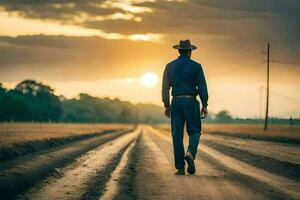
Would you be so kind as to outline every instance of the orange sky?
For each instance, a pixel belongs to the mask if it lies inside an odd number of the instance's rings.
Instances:
[[[280,1],[276,0],[246,0],[242,1],[232,0],[225,1],[215,0],[104,0],[100,1],[92,0],[77,2],[59,0],[55,1],[25,1],[18,0],[0,2],[0,81],[10,88],[21,80],[29,78],[44,82],[54,87],[57,94],[73,97],[82,92],[101,97],[116,97],[134,102],[144,102],[162,105],[160,99],[161,77],[165,64],[177,57],[177,52],[170,47],[181,39],[189,38],[198,48],[191,57],[202,64],[205,72],[210,94],[209,109],[215,113],[225,108],[237,117],[256,117],[262,115],[264,91],[266,74],[265,54],[260,53],[266,49],[266,42],[271,42],[271,116],[286,117],[300,117],[300,21],[300,2],[295,0]],[[140,81],[141,76],[148,71],[155,72],[159,77],[159,84],[152,88],[145,88]]]

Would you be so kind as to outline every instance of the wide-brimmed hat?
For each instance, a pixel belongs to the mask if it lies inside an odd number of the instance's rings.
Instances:
[[[186,39],[188,40],[180,40],[178,45],[174,45],[173,47],[174,49],[185,50],[193,50],[197,49],[197,47],[191,44],[190,40]]]

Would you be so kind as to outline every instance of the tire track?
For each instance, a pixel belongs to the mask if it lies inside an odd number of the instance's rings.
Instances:
[[[265,195],[271,199],[296,199],[299,195],[299,184],[293,181],[265,171],[249,165],[230,157],[223,154],[202,144],[200,144],[200,152],[197,157],[201,156],[204,161],[209,161],[224,170],[226,170],[226,174],[232,179],[236,181],[241,181],[242,184],[245,184],[245,187],[253,188],[254,192],[259,192]],[[171,142],[171,138],[164,134],[160,133],[152,128],[153,133],[162,138],[166,141]],[[231,174],[227,173],[231,171]]]
[[[177,177],[173,176],[171,164],[165,155],[163,151],[161,151],[153,141],[147,129],[145,128],[139,144],[137,147],[138,152],[135,159],[130,167],[132,167],[131,172],[135,172],[127,174],[127,182],[131,182],[131,187],[122,186],[124,191],[114,200],[120,200],[124,199],[133,200],[137,199],[150,200],[154,199],[157,200],[180,199],[184,199],[185,193],[181,191],[176,187],[174,187],[174,184],[179,185],[181,181],[181,177]]]
[[[266,171],[255,167],[238,160],[232,157],[228,156],[209,147],[204,145],[202,145],[201,150],[209,155],[215,159],[223,165],[233,170],[245,175],[253,178],[259,181],[267,184],[274,188],[278,191],[289,196],[289,198],[293,199],[297,199],[299,197],[300,193],[300,188],[299,184],[295,181],[291,180],[288,179],[275,174],[270,173]]]
[[[97,199],[101,196],[106,193],[108,187],[106,186],[108,182],[110,182],[114,172],[116,171],[125,154],[127,154],[128,150],[131,148],[134,143],[134,141],[130,141],[126,146],[122,147],[116,155],[114,155],[111,161],[107,162],[102,170],[98,170],[96,175],[86,184],[87,186],[86,191],[82,197],[81,200],[92,199]]]
[[[244,139],[236,138],[228,136],[213,135],[207,134],[203,134],[202,139],[202,141],[212,141],[220,143],[230,147],[239,148],[245,150],[254,154],[263,156],[268,157],[270,157],[279,161],[288,162],[296,164],[300,164],[300,150],[299,145],[291,144],[278,143],[278,142],[263,141],[248,139]]]
[[[260,155],[278,160],[279,161],[287,162],[295,164],[300,164],[300,150],[299,145],[295,144],[290,144],[273,141],[268,141],[243,138],[233,137],[230,135],[220,135],[212,134],[204,132],[201,137],[201,141],[212,141],[220,143],[228,146],[245,150],[256,155]],[[170,130],[158,128],[156,128],[162,132],[166,132],[170,133]]]
[[[180,199],[226,200],[230,199],[241,200],[283,200],[298,199],[300,192],[300,188],[299,183],[289,179],[253,166],[241,161],[242,159],[237,155],[233,156],[206,144],[201,143],[197,156],[196,163],[197,170],[196,175],[177,176],[173,175],[174,170],[173,163],[173,154],[170,133],[158,131],[149,126],[139,126],[136,130],[130,133],[117,135],[106,138],[107,141],[89,151],[85,151],[71,163],[66,160],[67,165],[58,169],[56,175],[48,177],[41,183],[36,185],[18,197],[18,199],[49,199],[62,200],[77,199],[86,200],[101,199],[105,200],[112,199],[116,200],[155,199],[159,200]],[[78,142],[73,148],[77,149],[81,149],[86,146],[79,146]],[[224,144],[224,148],[228,148]]]
[[[228,169],[221,165],[209,156],[203,152],[199,152],[195,161],[197,170],[196,175],[192,176],[186,175],[184,179],[182,179],[181,185],[177,186],[177,189],[183,193],[187,193],[186,196],[190,199],[202,199],[206,200],[208,199],[219,200],[223,199],[225,200],[229,199],[242,200],[258,200],[273,199],[275,196],[277,200],[285,199],[273,194],[269,196],[273,198],[269,198],[266,194],[266,190],[261,191],[257,190],[259,186],[257,186],[257,182],[254,181],[255,184],[249,183],[249,178],[241,177],[241,175],[233,171]],[[165,136],[163,135],[159,137],[151,137],[157,145],[162,152],[168,149],[167,158],[173,158],[173,152],[171,144],[171,137]],[[182,189],[182,185],[186,185],[187,186]],[[170,171],[174,170],[173,167]],[[252,187],[253,184],[256,187]],[[169,162],[173,162],[173,160]]]
[[[299,147],[298,149],[294,146],[291,147],[284,144],[269,142],[253,140],[251,141],[250,139],[244,140],[236,138],[233,139],[229,137],[205,135],[203,135],[201,139],[201,144],[204,144],[223,153],[227,155],[235,158],[246,163],[267,171],[271,173],[277,174],[286,178],[299,182],[300,180],[300,176],[299,172],[300,167],[299,162]],[[162,132],[167,133],[167,131],[162,130]]]
[[[246,150],[240,149],[233,147],[229,146],[226,144],[224,145],[219,142],[217,142],[209,140],[203,140],[202,143],[227,155],[235,158],[239,160],[262,169],[266,170],[271,173],[278,174],[287,178],[296,181],[300,182],[300,175],[299,171],[300,169],[300,165],[288,162],[278,160],[268,157],[251,153]]]
[[[266,197],[264,193],[259,193],[255,190],[253,188],[249,188],[239,182],[238,177],[235,177],[237,174],[227,170],[217,163],[213,162],[209,162],[209,160],[203,159],[202,155],[203,154],[199,153],[195,161],[197,170],[196,175],[188,175],[181,177],[174,176],[172,173],[174,171],[173,164],[173,154],[170,137],[161,138],[153,135],[150,139],[157,145],[158,151],[165,152],[166,157],[169,161],[169,168],[168,172],[171,179],[175,179],[170,181],[174,184],[168,187],[174,188],[177,192],[173,198],[169,195],[166,199],[176,199],[179,192],[182,197],[178,199],[201,199],[206,200],[210,199],[215,200],[226,200],[230,199],[241,200],[254,200],[261,199],[259,200],[273,199]],[[166,188],[167,192],[169,190]]]
[[[127,148],[122,157],[117,167],[111,175],[110,179],[105,186],[107,189],[104,194],[104,195],[99,198],[101,200],[122,199],[133,199],[129,197],[134,197],[132,183],[134,182],[130,179],[129,178],[126,182],[126,177],[124,181],[124,177],[133,171],[130,170],[134,168],[131,166],[135,164],[135,162],[137,145],[139,145],[141,135],[139,135],[137,139]],[[130,194],[127,193],[127,191],[130,191]],[[126,190],[123,189],[126,188]]]
[[[82,154],[95,148],[113,139],[117,138],[126,133],[127,132],[122,131],[116,132],[110,134],[106,134],[84,140],[61,146],[57,148],[50,149],[42,152],[38,152],[33,154],[29,154],[5,163],[0,164],[0,197],[7,199],[15,199],[17,195],[21,194],[31,187],[49,176],[57,173],[57,168],[62,167],[73,161],[77,157]]]
[[[124,151],[129,144],[136,136],[140,132],[140,128],[138,128],[133,132],[129,133],[119,137],[104,144],[99,147],[88,152],[76,159],[76,162],[61,169],[60,170],[60,177],[55,176],[45,179],[42,184],[35,186],[25,193],[25,197],[29,199],[78,199],[82,198],[86,191],[90,187],[91,180],[104,170],[107,163],[113,162],[114,158],[118,159],[118,154],[120,150]]]
[[[68,144],[74,142],[76,142],[90,138],[96,137],[100,135],[107,134],[118,131],[117,129],[105,129],[98,132],[86,134],[69,136],[65,137],[52,138],[44,139],[40,140],[28,141],[24,143],[18,143],[12,147],[4,147],[0,148],[0,162],[6,162],[25,155],[32,153],[41,151],[45,151],[47,149],[53,148]]]

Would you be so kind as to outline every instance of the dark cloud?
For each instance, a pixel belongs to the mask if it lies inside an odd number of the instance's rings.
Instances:
[[[185,32],[196,33],[223,34],[227,31],[223,28],[230,20],[230,24],[239,23],[243,23],[243,20],[251,20],[253,19],[258,20],[267,17],[266,15],[262,14],[254,14],[242,12],[238,12],[222,11],[221,14],[218,10],[210,8],[198,6],[200,8],[193,8],[191,13],[187,10],[187,6],[180,8],[172,8],[172,7],[168,10],[155,10],[154,13],[149,13],[142,15],[142,22],[128,21],[113,20],[103,21],[92,21],[86,22],[79,25],[84,26],[90,28],[103,29],[109,32],[117,32],[126,34],[141,33],[149,33],[149,32],[170,34],[179,33],[187,33]],[[185,10],[187,12],[181,12]],[[216,28],[212,27],[216,25]]]
[[[144,2],[132,4],[134,6],[150,8],[153,12],[137,13],[130,13],[137,17],[141,17],[142,21],[138,22],[133,20],[98,20],[92,16],[106,16],[117,12],[128,13],[119,8],[102,8],[98,6],[105,0],[79,0],[75,1],[59,0],[46,1],[34,0],[18,0],[10,1],[0,0],[0,5],[4,7],[6,11],[18,11],[25,17],[58,20],[63,23],[73,24],[85,27],[104,30],[109,33],[134,34],[141,33],[159,33],[164,35],[164,43],[155,44],[144,42],[136,42],[125,40],[108,40],[98,37],[82,37],[48,36],[42,35],[38,36],[0,37],[0,78],[5,79],[8,74],[25,74],[36,73],[52,79],[66,79],[64,72],[68,72],[69,79],[97,78],[115,74],[129,74],[144,70],[145,63],[160,63],[159,69],[174,53],[169,53],[172,44],[183,38],[190,38],[201,46],[200,51],[208,52],[203,59],[215,67],[237,65],[243,66],[253,63],[260,63],[263,58],[259,52],[264,49],[267,42],[271,42],[273,60],[282,61],[295,64],[293,66],[299,67],[300,49],[300,1],[296,0],[226,0],[202,0],[172,1],[158,0],[154,2]],[[79,23],[73,19],[84,12],[90,16],[85,22]],[[83,67],[86,69],[84,74],[80,71]],[[43,69],[49,69],[44,74]],[[214,58],[218,55],[218,59]]]
[[[40,35],[38,36],[0,37],[0,80],[19,80],[27,77],[38,77],[47,80],[66,80],[97,79],[101,78],[125,76],[130,76],[138,74],[145,71],[145,63],[152,63],[164,57],[160,55],[159,49],[161,49],[158,44],[150,44],[146,42],[134,42],[126,40],[107,40],[100,37],[81,37],[51,36]],[[138,59],[145,55],[148,55],[142,59]]]
[[[108,1],[102,0],[51,0],[46,1],[32,0],[16,0],[12,1],[0,0],[0,4],[8,11],[17,11],[26,17],[45,19],[53,19],[58,20],[64,23],[74,24],[90,28],[101,29],[107,32],[112,32],[128,34],[141,33],[155,33],[174,34],[187,32],[191,33],[222,34],[230,34],[234,36],[237,31],[239,36],[250,29],[260,29],[261,23],[269,29],[278,24],[284,24],[283,29],[293,30],[289,34],[299,34],[300,21],[300,0],[267,0],[230,0],[226,1],[220,0],[197,0],[175,1],[158,0],[156,1],[132,1],[132,6],[143,8],[144,7],[151,9],[154,12],[134,13],[135,17],[141,17],[142,21],[138,22],[133,20],[99,20],[94,16],[106,16],[118,12],[127,13],[120,8],[113,8],[109,6],[105,8],[98,6]],[[244,30],[232,30],[242,24],[250,25],[252,20],[256,23],[256,27],[255,25]],[[74,19],[82,14],[87,14],[89,17],[84,21],[79,23]]]
[[[46,1],[32,0],[13,0],[15,1],[0,0],[0,5],[3,6],[6,11],[17,11],[21,16],[31,18],[47,19],[58,20],[71,20],[83,13],[87,13],[91,16],[106,15],[114,13],[121,10],[119,9],[107,9],[96,6],[105,0],[53,0],[49,1],[45,0]]]
[[[285,3],[280,2],[276,0],[272,1],[267,0],[263,1],[236,1],[232,0],[228,1],[224,1],[212,0],[208,1],[204,0],[192,0],[184,2],[169,2],[165,1],[149,2],[143,3],[138,5],[152,8],[154,13],[143,13],[141,22],[112,20],[100,22],[91,20],[80,25],[85,27],[102,29],[108,32],[117,32],[125,34],[144,33],[162,33],[168,36],[173,35],[198,35],[200,36],[207,35],[219,37],[228,37],[232,38],[231,42],[246,45],[246,46],[256,48],[262,44],[268,42],[273,43],[279,51],[285,52],[284,55],[294,61],[299,58],[300,46],[300,22],[297,17],[300,13],[294,10],[300,10],[298,1],[290,0]]]
[[[278,0],[242,0],[244,1],[238,0],[225,0],[227,1],[219,0],[192,0],[190,1],[194,3],[200,5],[223,9],[237,11],[235,10],[242,11],[261,13],[270,13],[283,15],[290,16],[294,18],[298,18],[300,15],[299,11],[300,9],[300,2],[297,0],[284,0],[286,1]]]

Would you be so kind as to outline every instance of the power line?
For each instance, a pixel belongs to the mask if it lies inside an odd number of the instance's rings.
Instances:
[[[270,60],[271,63],[274,63],[288,65],[300,65],[299,63],[291,61],[283,60]]]
[[[282,94],[274,91],[270,91],[273,93],[285,98],[291,101],[297,102],[300,103],[300,99],[299,99],[285,95]]]
[[[270,91],[271,93],[285,98],[291,101],[297,102],[300,103],[300,99],[286,95],[281,93],[274,90],[269,89],[271,90]],[[265,89],[267,88],[263,87],[264,90],[267,90]]]
[[[256,69],[252,67],[234,67],[233,68],[227,69],[227,70],[216,75],[213,76],[215,77],[208,79],[211,81],[222,79],[231,79],[237,74],[243,72],[241,73],[250,72],[256,72],[257,69]],[[247,66],[249,65],[254,66],[259,65],[264,62],[262,61],[257,61],[259,62],[254,62],[250,64],[246,65]]]

